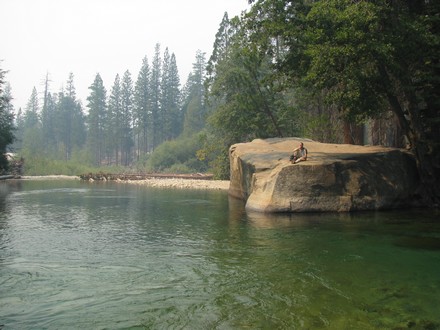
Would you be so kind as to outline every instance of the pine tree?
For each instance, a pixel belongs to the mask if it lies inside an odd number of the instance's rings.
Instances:
[[[166,48],[163,56],[161,81],[160,88],[161,93],[160,104],[160,108],[159,127],[161,128],[160,137],[160,143],[174,139],[181,133],[182,121],[180,114],[180,78],[179,78],[176,60],[174,53],[170,55],[168,48]]]
[[[207,75],[207,82],[209,86],[215,77],[218,63],[223,60],[224,61],[227,57],[229,52],[233,37],[235,35],[237,28],[236,24],[229,19],[227,11],[225,12],[215,37],[215,40],[213,46],[213,51],[207,64],[207,69],[206,67]]]
[[[38,94],[36,88],[34,87],[31,94],[26,107],[24,115],[22,145],[22,150],[24,155],[25,153],[26,158],[39,157],[44,154],[44,147],[41,126],[39,108]]]
[[[20,107],[17,112],[16,116],[15,117],[15,126],[14,124],[15,132],[15,138],[11,148],[14,150],[18,151],[22,149],[23,140],[24,134],[24,114],[22,108]]]
[[[52,96],[49,91],[49,73],[47,73],[44,83],[44,87],[43,106],[41,112],[41,118],[43,138],[43,142],[45,146],[46,154],[51,154],[56,151],[57,147],[56,126],[56,109],[57,105],[52,98]]]
[[[57,151],[58,147],[58,142],[57,131],[58,133],[57,118],[58,106],[56,102],[52,96],[50,92],[45,92],[44,101],[44,105],[41,114],[42,127],[43,135],[43,142],[46,147],[47,154],[53,154]]]
[[[135,85],[134,108],[134,132],[136,137],[137,151],[137,158],[138,160],[141,152],[146,153],[148,152],[148,139],[151,110],[150,74],[151,74],[147,57],[145,56]]]
[[[74,80],[73,82],[74,76],[72,72],[69,75],[67,82],[66,90],[67,96],[75,100],[76,98],[76,90],[74,84]]]
[[[169,84],[167,88],[168,88],[169,101],[170,125],[170,129],[168,139],[174,139],[178,137],[181,133],[183,128],[183,119],[180,98],[181,98],[180,87],[180,80],[175,54],[173,53],[171,57],[168,76],[169,76],[168,80]]]
[[[206,66],[205,53],[198,50],[196,54],[196,60],[193,64],[193,69],[188,78],[187,84],[185,87],[185,96],[183,108],[184,114],[184,133],[187,135],[191,135],[200,131],[204,127],[206,118],[205,94],[204,79],[205,81]]]
[[[106,148],[108,156],[114,152],[114,158],[117,166],[119,163],[119,157],[122,152],[121,146],[122,134],[121,126],[122,116],[122,106],[121,83],[119,74],[117,74],[114,81],[111,91],[109,102],[108,112],[106,118],[106,124],[105,128],[106,134]]]
[[[161,107],[160,116],[159,118],[161,131],[160,132],[160,143],[168,139],[171,125],[169,97],[169,75],[170,59],[170,55],[167,47],[164,52],[162,64],[161,89],[161,102],[160,100]]]
[[[107,106],[106,99],[106,90],[99,72],[95,77],[93,84],[89,87],[90,91],[90,95],[87,99],[89,112],[88,117],[88,137],[87,144],[95,165],[101,165],[101,162],[104,156],[104,136],[105,118]]]
[[[12,88],[9,82],[6,82],[5,87],[3,93],[5,105],[6,112],[11,115],[13,115],[14,111],[14,107],[11,101],[12,101],[13,98],[12,93]]]
[[[73,150],[81,148],[85,142],[85,115],[84,115],[81,103],[77,100],[73,78],[74,77],[72,73],[70,73],[67,81],[67,85],[66,89],[59,92],[58,97],[58,102],[55,115],[55,125],[56,139],[58,143],[58,149],[63,155],[63,159],[67,160],[71,159]]]
[[[167,48],[164,54],[164,58],[162,72],[162,99],[161,103],[163,124],[162,123],[163,133],[163,141],[174,139],[181,133],[182,121],[180,103],[180,80],[177,67],[176,60],[174,53],[170,56]]]
[[[24,121],[24,125],[25,129],[38,127],[40,123],[39,120],[39,105],[37,89],[34,86],[33,89],[25,110]]]
[[[153,60],[150,84],[151,96],[151,114],[152,136],[152,147],[153,149],[159,145],[162,142],[160,138],[161,129],[160,116],[161,106],[160,102],[161,98],[161,86],[160,86],[162,70],[161,65],[160,48],[160,44],[156,44],[155,48],[155,52]]]
[[[131,73],[127,70],[124,74],[122,82],[121,99],[122,116],[120,125],[122,134],[121,144],[122,156],[121,163],[126,166],[130,165],[131,159],[131,150],[133,146],[132,126],[133,106],[133,100],[134,96],[133,89],[133,84],[131,76]]]

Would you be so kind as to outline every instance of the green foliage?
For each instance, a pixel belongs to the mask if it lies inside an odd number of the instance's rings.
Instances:
[[[146,153],[148,152],[148,142],[150,127],[151,104],[150,99],[151,98],[150,91],[150,68],[147,57],[145,56],[142,62],[142,66],[140,70],[135,84],[134,97],[134,111],[133,116],[135,141],[137,141],[137,154]],[[138,157],[138,163],[139,161],[139,155]]]
[[[276,113],[275,101],[277,98],[268,78],[270,74],[267,59],[259,57],[254,48],[244,48],[237,44],[227,60],[219,62],[217,66],[218,71],[211,88],[210,94],[212,103],[216,104],[216,108],[211,110],[212,114],[209,120],[210,124],[222,130],[224,134],[229,135],[231,140],[238,142],[248,139],[278,135],[282,135],[279,129]]]
[[[180,135],[182,128],[183,114],[180,105],[180,80],[178,73],[175,54],[169,55],[168,48],[165,51],[164,56],[162,74],[162,81],[161,86],[162,90],[161,95],[161,109],[162,115],[161,115],[163,131],[162,134],[162,139],[166,141],[173,139]]]
[[[294,92],[289,94],[292,101],[291,108],[291,114],[295,116],[295,120],[288,121],[293,125],[294,136],[300,136],[309,138],[317,141],[329,143],[343,143],[343,123],[341,119],[337,108],[333,106],[326,104],[324,100],[325,92],[317,93],[303,88],[297,87]]]
[[[208,130],[200,134],[200,141],[202,142],[202,146],[197,152],[197,158],[202,161],[208,163],[211,172],[214,176],[215,179],[228,180],[230,175],[229,152],[229,144],[223,139],[218,135],[208,133]]]
[[[43,135],[41,130],[36,127],[31,127],[33,128],[29,128],[24,132],[22,148],[20,152],[26,157],[30,157],[32,158],[38,156],[43,156],[44,154],[43,139]]]
[[[165,142],[155,149],[155,150],[148,159],[146,167],[148,171],[159,172],[170,172],[174,169],[179,169],[186,173],[190,170],[193,172],[204,172],[208,169],[206,163],[197,159],[196,155],[197,151],[200,147],[200,141],[196,134],[194,136]]]
[[[45,157],[34,156],[25,158],[24,169],[24,175],[28,175],[32,176],[37,175],[78,175],[84,173],[92,172],[95,170],[93,168],[82,163],[69,160],[69,161],[58,160]]]
[[[87,106],[89,110],[89,114],[87,120],[89,129],[88,132],[88,137],[87,146],[91,155],[93,156],[93,161],[95,165],[100,165],[105,153],[105,132],[106,122],[107,100],[106,96],[107,92],[104,86],[102,78],[98,73],[95,77],[93,84],[89,88],[91,92],[87,99],[88,103]]]
[[[322,98],[330,109],[337,108],[344,118],[358,123],[392,109],[410,143],[416,157],[423,190],[422,196],[438,202],[440,194],[440,155],[439,84],[439,69],[440,37],[439,2],[418,0],[375,1],[330,0],[297,2],[278,0],[260,0],[255,3],[246,19],[246,26],[251,39],[255,41],[262,53],[271,56],[279,75],[287,78],[292,87],[307,89]]]
[[[3,84],[4,86],[4,78],[5,72],[0,67],[0,170],[6,170],[8,166],[7,158],[3,155],[6,151],[7,146],[11,144],[14,140],[13,129],[13,115],[8,111],[9,97],[5,94]]]
[[[337,120],[331,117],[331,113],[323,113],[319,115],[312,115],[306,112],[303,114],[304,126],[304,134],[301,134],[301,136],[312,138],[319,141],[335,143],[342,143],[343,129],[342,122]]]
[[[327,89],[326,101],[331,104],[337,104],[348,118],[366,118],[374,116],[386,108],[384,94],[379,92],[383,88],[381,75],[376,63],[391,57],[392,47],[384,38],[381,22],[382,18],[381,8],[369,2],[360,2],[355,4],[345,0],[331,0],[333,1],[316,2],[307,16],[308,27],[305,34],[305,39],[307,43],[304,55],[309,61],[304,81],[311,84],[319,90]]]
[[[206,67],[205,54],[199,50],[196,55],[196,61],[193,65],[193,72],[189,75],[187,83],[184,90],[184,101],[182,107],[182,111],[184,116],[183,129],[183,136],[190,136],[199,132],[205,127],[207,112],[205,101],[205,89],[204,82],[206,71]]]
[[[160,99],[161,89],[160,87],[162,70],[160,51],[160,44],[156,44],[154,54],[152,65],[151,75],[150,80],[150,102],[151,106],[150,110],[151,112],[150,116],[151,126],[151,142],[153,151],[162,141],[162,125],[160,115],[160,105],[161,97]]]
[[[43,145],[45,149],[58,149],[62,148],[64,151],[63,159],[70,159],[73,148],[83,147],[85,143],[86,132],[85,119],[81,105],[74,97],[73,90],[71,95],[60,92],[58,96],[58,101],[55,106],[56,106],[53,116],[48,118],[44,122],[42,119],[42,128],[43,134],[52,133],[54,138],[48,142],[53,145],[44,143]],[[52,126],[53,132],[50,132],[48,125],[45,124],[47,120],[52,120],[53,120]],[[70,88],[73,89],[73,82],[70,80]],[[48,103],[46,100],[43,110],[44,111]]]
[[[214,174],[218,177],[224,179],[229,177],[229,147],[234,143],[249,141],[256,138],[291,136],[299,132],[298,127],[301,127],[300,118],[291,99],[292,93],[285,85],[285,80],[274,71],[272,57],[261,50],[255,40],[250,39],[246,29],[246,22],[241,22],[236,18],[231,20],[225,15],[218,31],[213,53],[210,59],[207,84],[209,110],[208,125],[203,147],[199,152],[199,157],[207,159]]]
[[[170,165],[172,166],[164,170],[165,173],[170,173],[187,174],[194,173],[194,169],[184,164],[178,163],[174,163],[176,164]]]
[[[95,173],[99,172],[108,173],[127,173],[127,168],[120,166],[105,166],[97,167],[93,166],[88,162],[84,162],[83,160],[85,156],[82,151],[74,151],[72,159],[66,161],[45,156],[34,155],[32,156],[20,153],[19,156],[24,158],[24,175],[34,176],[49,175],[64,175],[75,176],[86,173]]]

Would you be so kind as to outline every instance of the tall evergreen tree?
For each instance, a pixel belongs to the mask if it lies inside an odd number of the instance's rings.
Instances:
[[[231,44],[233,38],[236,33],[237,25],[238,24],[237,19],[233,20],[234,21],[229,20],[228,14],[226,11],[221,22],[218,30],[216,34],[212,53],[207,64],[206,75],[207,84],[211,85],[214,78],[216,74],[217,68],[218,63],[225,60],[228,55]]]
[[[162,130],[163,128],[162,136],[162,140],[165,141],[176,138],[181,133],[182,121],[180,107],[180,78],[179,78],[175,54],[169,54],[168,48],[165,49],[162,69],[161,98],[161,106]]]
[[[296,121],[286,99],[289,91],[282,90],[282,82],[277,80],[273,75],[273,69],[271,65],[272,58],[264,53],[260,53],[258,48],[254,46],[242,24],[236,17],[229,21],[226,13],[217,32],[212,54],[207,66],[207,78],[205,82],[209,115],[208,120],[208,129],[205,136],[204,147],[199,153],[203,158],[207,158],[217,176],[227,178],[229,174],[229,168],[228,149],[231,144],[246,141],[255,138],[262,138],[292,134],[292,123]]]
[[[74,76],[72,72],[68,74],[70,75],[69,76],[67,82],[66,88],[66,92],[67,96],[75,100],[76,98],[76,89],[74,85]]]
[[[38,127],[40,123],[39,118],[39,103],[37,90],[34,86],[30,97],[27,103],[24,116],[24,125],[26,129]]]
[[[184,116],[184,134],[191,135],[200,131],[204,127],[206,119],[205,92],[205,88],[204,83],[205,79],[206,67],[205,53],[199,50],[196,52],[196,58],[193,64],[193,69],[188,78],[185,88],[185,95],[183,107]]]
[[[13,100],[11,83],[7,82],[5,83],[5,87],[3,91],[4,99],[5,104],[6,112],[12,115],[13,115],[14,111],[14,107],[11,101]]]
[[[70,73],[67,82],[66,89],[59,92],[58,97],[56,111],[54,118],[54,122],[58,151],[62,153],[64,161],[71,159],[73,150],[76,150],[82,148],[85,142],[86,133],[85,120],[85,116],[80,101],[76,99],[76,93],[72,73]],[[48,107],[50,104],[51,100],[50,99],[46,102]],[[52,109],[47,109],[50,110],[50,114],[54,114]]]
[[[133,98],[134,100],[133,84],[131,76],[131,73],[127,70],[124,74],[122,82],[121,97],[121,104],[122,112],[121,123],[120,121],[122,135],[121,144],[122,156],[121,163],[126,166],[130,164],[133,144],[132,126],[133,124]]]
[[[148,140],[151,109],[150,73],[150,69],[147,57],[145,56],[142,63],[142,66],[138,75],[135,86],[134,107],[134,132],[136,137],[137,153],[137,157],[138,161],[141,153],[148,153]]]
[[[41,119],[43,138],[43,142],[45,146],[46,155],[51,154],[51,155],[56,151],[57,147],[56,124],[56,109],[57,105],[53,99],[51,94],[49,91],[49,73],[47,73],[45,78],[44,85],[43,106],[41,112]]]
[[[108,112],[106,118],[105,134],[106,138],[106,148],[108,155],[112,154],[114,151],[114,159],[117,165],[119,165],[120,157],[122,157],[122,148],[121,144],[123,133],[121,127],[121,123],[123,115],[122,103],[121,84],[120,77],[117,73],[112,87],[110,96],[109,101]]]
[[[156,44],[154,56],[152,64],[152,69],[150,82],[151,100],[151,114],[152,136],[152,146],[153,150],[156,147],[162,142],[160,136],[162,130],[161,125],[160,119],[161,103],[160,105],[161,97],[161,80],[162,70],[161,65],[160,44]]]
[[[31,94],[26,107],[24,115],[23,127],[22,146],[22,150],[26,157],[41,157],[41,155],[44,155],[44,147],[41,127],[40,114],[38,95],[36,88],[34,87]]]
[[[90,91],[90,94],[87,99],[88,103],[87,105],[89,112],[87,120],[88,124],[88,132],[87,141],[88,147],[95,165],[101,165],[101,162],[105,155],[104,151],[104,132],[107,106],[106,95],[106,90],[99,72],[95,77],[93,84],[89,87]]]
[[[56,101],[49,92],[45,92],[44,97],[44,103],[41,113],[41,117],[43,136],[43,142],[46,147],[47,154],[53,155],[58,149],[58,138],[57,134],[59,130],[57,124],[57,116],[58,106]]]
[[[175,55],[176,54],[172,53],[170,61],[169,69],[168,74],[168,84],[167,88],[169,97],[168,98],[169,101],[168,104],[170,119],[170,124],[168,136],[165,138],[170,139],[174,139],[178,137],[181,133],[183,128],[183,119],[181,106],[180,79]]]
[[[22,145],[24,134],[25,127],[24,126],[24,114],[22,108],[20,107],[17,112],[15,118],[15,126],[14,124],[15,132],[14,131],[15,138],[12,147],[13,150],[18,151],[22,149]]]
[[[169,98],[169,88],[168,90],[169,82],[170,56],[168,48],[166,48],[164,52],[162,64],[161,89],[161,99],[160,103],[161,105],[160,118],[159,118],[161,130],[160,135],[160,142],[166,141],[170,131],[171,122]]]

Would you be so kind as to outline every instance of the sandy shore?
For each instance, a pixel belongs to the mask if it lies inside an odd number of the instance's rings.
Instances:
[[[181,189],[199,189],[222,190],[228,190],[230,182],[225,180],[197,180],[189,179],[167,178],[153,178],[149,179],[143,180],[138,180],[118,181],[120,182],[132,184],[152,186],[153,187],[169,187]]]
[[[143,180],[116,180],[112,182],[116,182],[140,185],[144,185],[154,187],[168,187],[182,189],[199,189],[222,190],[228,190],[230,182],[226,180],[195,180],[191,179],[169,178],[151,178]],[[80,180],[79,176],[51,175],[46,176],[22,176],[21,179],[28,180]]]

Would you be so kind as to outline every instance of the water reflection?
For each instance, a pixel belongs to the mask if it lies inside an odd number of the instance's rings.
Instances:
[[[439,233],[440,223],[437,219],[437,213],[432,211],[424,212],[420,212],[420,210],[408,211],[375,212],[337,213],[266,213],[247,211],[243,211],[244,207],[239,206],[231,213],[243,217],[248,225],[257,229],[291,229],[292,231],[304,231],[317,230],[321,232],[331,231],[345,234],[353,238],[360,238],[369,235],[389,235],[398,237],[408,235],[424,235],[437,236]]]
[[[313,229],[326,230],[349,233],[352,237],[361,237],[368,234],[387,235],[391,235],[395,237],[394,242],[397,246],[417,249],[440,250],[440,212],[437,210],[405,210],[340,213],[265,213],[249,211],[244,210],[244,205],[234,200],[230,201],[230,214],[234,220],[238,217],[245,217],[249,225],[256,228],[263,229],[291,228],[297,230]]]
[[[7,210],[6,206],[6,202],[9,196],[13,193],[21,190],[22,188],[22,182],[19,180],[5,180],[1,181],[0,179],[0,212],[6,211]]]
[[[2,212],[2,214],[5,210],[6,199],[8,194],[9,194],[9,186],[3,182],[0,181],[0,212]]]

